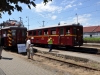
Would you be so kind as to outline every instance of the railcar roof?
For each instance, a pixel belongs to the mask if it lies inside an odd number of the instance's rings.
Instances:
[[[41,27],[28,30],[28,31],[40,29],[44,29],[49,28],[56,27],[69,26],[81,26],[83,25],[71,24],[66,25],[68,24],[64,24],[62,25],[56,25],[45,27]]]
[[[7,26],[9,27],[4,27],[0,29],[0,30],[3,29],[15,28],[25,28],[27,27],[23,27],[13,26]]]

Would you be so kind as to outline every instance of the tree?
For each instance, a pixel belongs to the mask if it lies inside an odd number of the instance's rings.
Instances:
[[[1,14],[2,13],[8,12],[9,15],[11,15],[13,10],[13,13],[15,9],[16,10],[22,12],[22,7],[18,5],[20,4],[17,3],[22,3],[26,4],[29,8],[30,9],[31,9],[30,5],[34,6],[35,8],[36,6],[37,5],[33,2],[36,0],[0,0],[0,17],[0,19],[2,15]],[[53,1],[51,0],[43,0],[44,4],[45,4],[49,1]]]

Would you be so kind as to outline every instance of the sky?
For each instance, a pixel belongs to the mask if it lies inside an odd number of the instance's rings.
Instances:
[[[1,22],[6,21],[10,19],[12,20],[16,20],[20,21],[20,16],[23,23],[26,28],[31,29],[43,27],[43,25],[46,27],[51,26],[58,25],[58,23],[63,24],[61,25],[66,24],[77,24],[77,22],[81,24],[82,26],[83,24],[83,27],[89,26],[100,25],[100,0],[53,0],[49,2],[45,5],[43,2],[43,0],[35,0],[34,2],[36,3],[36,7],[31,6],[31,9],[28,8],[27,5],[19,3],[20,7],[21,5],[23,9],[22,12],[19,12],[15,10],[16,11],[12,12],[12,15],[8,15],[8,13],[2,14],[2,18],[0,19],[0,23],[3,23]],[[28,27],[28,23],[30,26]]]

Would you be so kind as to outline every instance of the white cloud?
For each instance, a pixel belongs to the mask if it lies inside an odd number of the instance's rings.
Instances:
[[[82,5],[82,3],[77,4],[80,5]]]
[[[60,21],[60,24],[68,24],[64,21]]]
[[[85,23],[86,24],[91,18],[90,19],[91,15],[92,14],[82,14],[84,15],[79,15],[78,18],[78,22],[81,23]]]
[[[69,5],[65,6],[65,9],[71,8],[72,6],[73,5]]]
[[[77,0],[63,0],[61,3],[61,5],[68,5],[72,4]]]
[[[77,0],[73,0],[69,2],[71,3],[72,4]]]
[[[64,10],[71,8],[76,6],[77,5],[73,3],[77,0],[73,0],[69,1],[71,0],[67,1],[69,0],[65,0],[61,2],[61,6],[62,4],[64,6]]]
[[[63,0],[61,3],[61,5],[66,5],[67,1],[68,0]]]
[[[35,12],[39,12],[37,13],[44,18],[45,18],[49,19],[47,18],[54,20],[58,17],[55,15],[54,14],[54,13],[58,13],[62,11],[62,7],[61,7],[54,5],[54,0],[53,2],[49,2],[45,5],[42,3],[44,2],[42,2],[38,4],[37,4],[36,8],[35,8],[31,6],[32,10],[37,11]],[[47,13],[50,12],[49,14]]]
[[[45,18],[45,15],[44,15],[40,13],[39,14],[39,15]]]
[[[76,4],[75,2],[77,2],[77,0],[70,0],[72,1],[68,0],[65,0],[61,2],[61,5],[65,6],[64,9],[65,10],[79,5],[82,5],[82,3],[80,2]]]
[[[73,22],[76,23],[77,23],[78,20],[78,23],[83,24],[81,25],[86,26],[90,20],[91,18],[90,19],[91,15],[92,14],[82,14],[84,15],[79,15],[73,18]]]
[[[50,18],[52,18],[52,20],[54,20],[58,17],[54,15]]]
[[[75,6],[76,6],[76,4],[72,5]]]
[[[75,23],[76,24],[78,20],[78,24],[79,23],[83,25],[91,24],[89,22],[91,18],[90,19],[91,15],[92,14],[82,14],[84,15],[79,15],[75,17],[74,18],[70,17],[65,21],[59,21],[64,24],[64,23],[69,24],[74,24]]]
[[[37,4],[36,8],[32,7],[32,9],[33,9],[37,12],[52,12],[53,13],[58,11],[59,13],[62,9],[62,7],[57,6],[53,5],[53,2],[48,2],[45,6],[42,1],[40,4]]]
[[[77,6],[74,4],[75,5],[72,4],[68,4],[70,5],[66,5],[64,9],[64,10]]]
[[[78,8],[73,9],[76,10],[78,10]]]
[[[100,0],[99,2],[96,3],[99,4],[100,4]]]
[[[39,15],[43,17],[44,18],[50,18],[48,19],[52,18],[50,19],[54,20],[58,17],[56,15],[48,14],[44,15],[40,13]]]

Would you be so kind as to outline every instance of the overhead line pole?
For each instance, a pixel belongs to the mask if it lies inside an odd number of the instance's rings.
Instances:
[[[22,18],[22,17],[18,17],[20,18],[20,23]]]
[[[43,21],[43,28],[44,26],[44,22],[46,21]]]
[[[76,12],[77,20],[77,25],[78,23],[78,16]]]
[[[29,22],[29,17],[26,16],[27,19],[28,17],[28,31],[29,29],[29,25],[30,27]]]
[[[29,16],[28,18],[28,31],[29,29]]]

